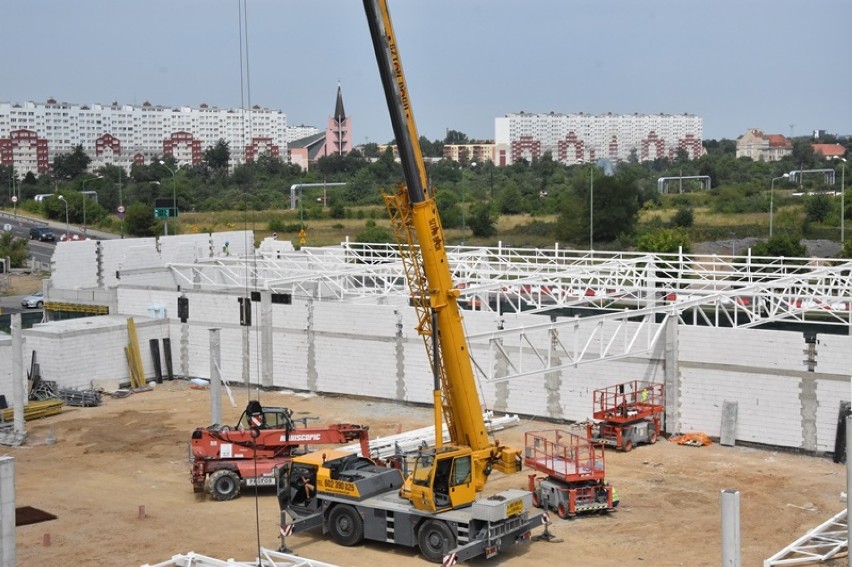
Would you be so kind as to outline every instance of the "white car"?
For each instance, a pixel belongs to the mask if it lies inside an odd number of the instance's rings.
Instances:
[[[39,291],[23,298],[21,303],[23,307],[30,308],[43,308],[44,302],[43,291]]]

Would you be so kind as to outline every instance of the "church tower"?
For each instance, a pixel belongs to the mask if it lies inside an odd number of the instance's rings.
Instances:
[[[339,155],[347,155],[352,149],[352,144],[351,117],[346,116],[343,103],[341,87],[338,82],[337,97],[333,116],[329,117],[327,125],[325,141],[323,151],[318,154],[324,156]]]

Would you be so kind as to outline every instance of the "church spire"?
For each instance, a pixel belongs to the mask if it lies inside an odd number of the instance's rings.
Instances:
[[[341,86],[339,82],[338,83],[337,95],[334,115],[334,119],[341,124],[346,118],[345,112],[343,104]]]

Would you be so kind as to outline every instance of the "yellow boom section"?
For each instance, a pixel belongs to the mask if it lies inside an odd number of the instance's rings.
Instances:
[[[440,404],[453,443],[469,447],[476,462],[475,471],[477,489],[481,489],[492,467],[505,472],[516,472],[520,467],[519,451],[499,447],[489,439],[483,418],[458,302],[459,293],[452,283],[452,274],[446,253],[443,230],[435,201],[426,187],[427,178],[409,94],[386,0],[363,0],[403,170],[406,184],[386,200],[400,246],[405,268],[418,316],[418,330],[426,343],[432,365],[440,379]],[[439,348],[435,349],[436,330]],[[436,423],[439,409],[436,401]]]

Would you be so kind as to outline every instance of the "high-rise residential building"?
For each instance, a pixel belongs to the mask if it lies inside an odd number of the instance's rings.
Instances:
[[[586,163],[604,159],[616,162],[634,159],[641,161],[675,157],[682,149],[692,160],[702,155],[703,120],[696,115],[640,114],[625,115],[609,113],[601,115],[549,113],[544,114],[520,112],[495,118],[495,164],[506,165],[522,160],[533,161],[549,153],[555,161],[569,165]]]
[[[228,143],[232,165],[253,160],[264,154],[274,158],[287,159],[287,119],[283,112],[254,105],[251,109],[223,109],[202,104],[197,107],[166,107],[146,102],[142,105],[65,103],[50,99],[46,102],[0,103],[0,164],[13,164],[18,175],[30,172],[39,174],[48,172],[54,156],[70,152],[79,144],[89,156],[93,170],[108,163],[129,169],[131,163],[147,163],[162,156],[172,156],[178,163],[197,164],[202,160],[204,151],[222,139]]]

